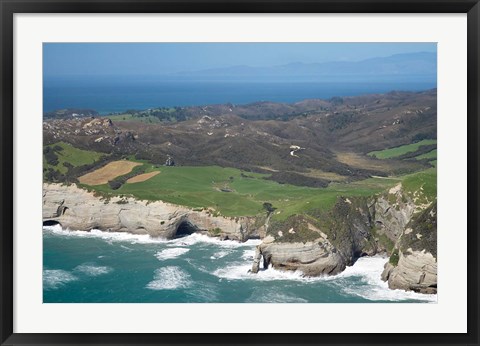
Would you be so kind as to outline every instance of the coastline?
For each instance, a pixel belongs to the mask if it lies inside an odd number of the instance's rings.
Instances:
[[[106,199],[97,196],[93,193],[79,188],[74,185],[44,184],[43,220],[45,226],[59,224],[62,228],[83,231],[95,229],[108,232],[117,232],[138,235],[147,235],[154,238],[169,240],[197,233],[221,240],[233,240],[244,242],[250,239],[262,239],[261,243],[257,245],[252,268],[253,273],[258,272],[263,257],[263,268],[271,267],[286,271],[301,271],[302,275],[314,277],[339,274],[352,265],[362,256],[374,256],[378,253],[385,253],[385,249],[376,242],[357,241],[357,249],[348,244],[356,238],[355,233],[350,235],[351,239],[340,243],[336,242],[321,231],[317,230],[321,236],[315,242],[284,243],[276,241],[271,235],[267,236],[268,224],[264,223],[259,225],[253,217],[233,217],[216,216],[209,210],[196,211],[188,208],[159,201],[154,202],[140,201],[130,197],[113,197]],[[409,249],[399,253],[400,258],[396,266],[391,265],[391,260],[386,263],[382,279],[387,282],[390,288],[409,290],[425,293],[436,293],[436,258],[421,256],[425,249],[415,250]],[[412,216],[414,208],[407,203],[400,211],[391,208],[385,199],[377,198],[375,203],[377,210],[382,210],[382,223],[398,230],[401,236]],[[347,199],[339,199],[340,206],[356,209],[359,220],[365,219],[364,211]],[[396,200],[403,199],[400,189],[395,189]],[[360,234],[365,231],[366,227],[355,230]],[[309,228],[315,226],[307,224]]]
[[[96,230],[89,232],[63,230],[58,226],[48,226],[43,229],[47,249],[57,243],[67,247],[70,259],[68,263],[52,261],[49,256],[45,265],[46,277],[44,281],[44,302],[53,302],[65,296],[79,302],[93,302],[89,296],[83,296],[79,288],[102,286],[98,295],[99,302],[108,302],[109,296],[101,293],[109,288],[123,272],[136,267],[144,269],[122,284],[143,293],[135,296],[120,296],[123,302],[162,302],[169,298],[171,303],[202,302],[219,303],[223,302],[272,303],[349,303],[369,302],[374,303],[436,303],[437,296],[389,289],[387,284],[380,279],[383,264],[387,259],[381,256],[363,257],[343,272],[333,276],[307,277],[298,272],[278,270],[271,267],[267,270],[262,270],[256,275],[248,272],[258,240],[249,240],[243,243],[236,241],[223,241],[199,234],[171,240],[152,238],[147,235],[136,235],[124,233],[103,232]],[[227,297],[220,293],[241,288],[242,294]],[[84,254],[79,244],[90,244],[89,249],[98,249]],[[179,280],[177,273],[186,280]],[[125,261],[130,262],[129,266],[124,265]]]

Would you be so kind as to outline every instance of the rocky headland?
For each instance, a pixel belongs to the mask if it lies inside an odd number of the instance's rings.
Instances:
[[[421,204],[414,198],[404,193],[400,184],[386,192],[370,198],[339,198],[332,211],[310,218],[296,219],[296,225],[292,228],[292,220],[285,222],[282,228],[277,225],[274,230],[267,228],[267,236],[257,248],[251,272],[258,273],[262,259],[264,268],[271,266],[283,270],[300,270],[307,276],[332,275],[340,273],[348,266],[352,266],[359,257],[380,254],[390,256],[381,277],[393,289],[409,290],[421,293],[437,293],[436,226],[436,202]],[[291,235],[295,235],[299,231],[303,233],[304,241],[292,240]]]
[[[282,222],[271,222],[270,216],[248,217],[225,217],[208,208],[192,209],[159,201],[144,201],[125,196],[106,197],[90,192],[75,185],[44,184],[43,201],[43,225],[59,224],[65,228],[84,231],[95,229],[104,231],[143,234],[170,239],[197,232],[210,236],[241,241],[254,238],[262,238],[262,243],[257,246],[252,272],[259,272],[262,260],[264,268],[272,267],[281,270],[298,270],[307,276],[334,275],[340,273],[348,266],[352,266],[359,257],[383,254],[390,257],[381,278],[393,289],[411,290],[422,293],[437,293],[436,226],[436,201],[420,204],[413,196],[404,193],[401,183],[382,194],[371,197],[339,197],[333,209],[327,212],[313,211],[304,215],[295,215]]]
[[[169,239],[197,232],[224,239],[244,241],[250,238],[259,238],[263,229],[253,227],[255,219],[246,217],[230,218],[216,215],[212,209],[193,210],[188,208],[159,201],[144,201],[122,196],[104,197],[80,188],[75,185],[43,184],[43,225],[59,224],[64,228],[73,230],[88,231],[95,229],[110,232],[127,232],[137,234],[147,234],[153,237],[158,237]]]

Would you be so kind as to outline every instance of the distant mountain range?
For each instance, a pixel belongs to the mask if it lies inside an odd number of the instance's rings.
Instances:
[[[436,81],[437,67],[437,60],[436,53],[426,52],[418,52],[420,53],[399,54],[387,57],[373,58],[361,61],[340,61],[320,63],[306,63],[298,62],[285,65],[266,67],[255,67],[243,65],[224,68],[219,68],[197,71],[182,72],[171,74],[170,77],[185,79],[212,80],[251,81],[307,81],[317,82],[346,81],[358,82],[363,81],[383,81],[387,82],[396,81],[419,81],[432,82]]]

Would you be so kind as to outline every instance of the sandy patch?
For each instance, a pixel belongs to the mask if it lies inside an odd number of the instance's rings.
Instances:
[[[131,172],[134,167],[142,164],[140,163],[123,160],[121,161],[116,161],[108,163],[107,165],[94,171],[79,177],[79,182],[83,184],[92,185],[100,185],[105,184],[109,181],[117,177]]]
[[[160,173],[160,171],[153,171],[155,172],[151,172],[138,175],[131,178],[126,181],[126,183],[136,183],[145,181]]]

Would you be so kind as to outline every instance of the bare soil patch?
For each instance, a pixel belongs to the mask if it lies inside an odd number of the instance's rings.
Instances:
[[[109,163],[103,167],[79,177],[79,182],[83,184],[92,185],[100,185],[105,184],[117,177],[131,172],[134,167],[141,165],[141,163],[123,160],[121,161],[115,161]]]
[[[356,168],[375,170],[384,171],[389,172],[393,167],[388,163],[383,161],[370,159],[370,158],[354,153],[350,152],[343,152],[341,153],[337,153],[336,155],[339,162],[343,163]]]
[[[310,177],[328,180],[333,181],[338,181],[338,182],[347,180],[347,177],[338,174],[333,172],[328,172],[318,169],[310,169],[309,172],[305,173],[301,172],[298,174],[304,175],[308,177]]]
[[[152,172],[146,173],[135,176],[127,180],[126,183],[136,183],[145,181],[160,173],[160,171],[154,171]]]

